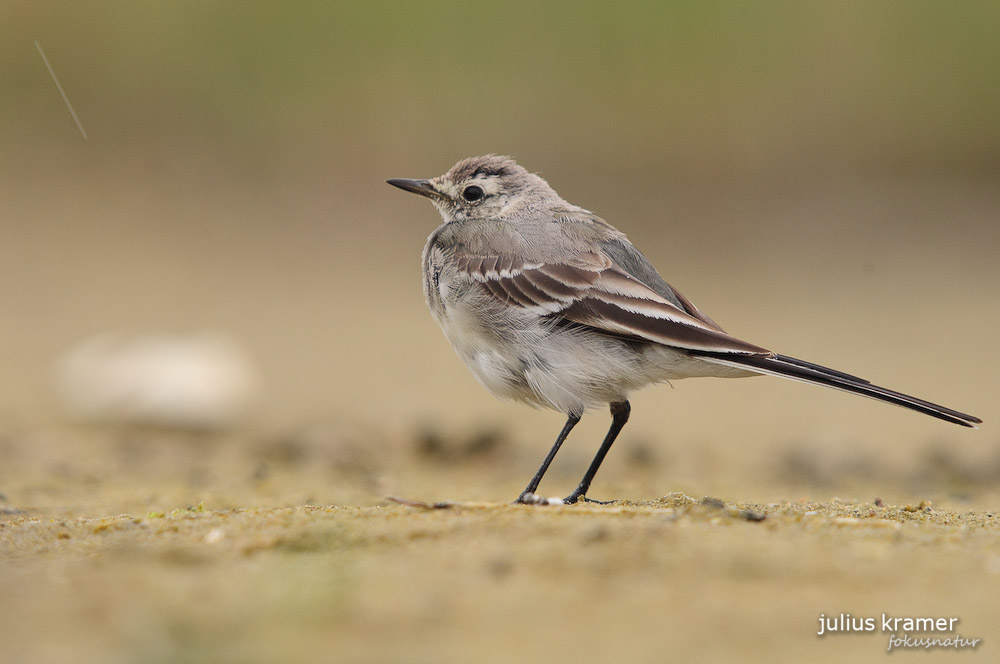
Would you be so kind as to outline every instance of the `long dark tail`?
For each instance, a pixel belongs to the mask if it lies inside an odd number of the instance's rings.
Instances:
[[[982,422],[980,418],[914,397],[872,384],[866,380],[849,374],[783,355],[771,357],[718,353],[707,351],[688,351],[693,355],[722,364],[817,385],[833,388],[879,400],[917,411],[948,422],[971,428]]]

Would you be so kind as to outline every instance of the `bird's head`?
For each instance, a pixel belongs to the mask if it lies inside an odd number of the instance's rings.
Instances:
[[[428,197],[439,211],[446,222],[474,219],[500,219],[511,220],[538,214],[555,207],[567,205],[541,176],[529,172],[508,156],[486,155],[464,159],[457,163],[446,174],[430,179],[388,179],[387,183],[413,193]]]

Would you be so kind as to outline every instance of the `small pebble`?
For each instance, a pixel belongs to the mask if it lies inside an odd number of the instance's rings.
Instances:
[[[718,498],[708,496],[704,496],[699,502],[703,506],[713,509],[721,509],[725,508],[725,502]]]
[[[520,502],[524,504],[539,505],[561,505],[565,504],[563,498],[553,497],[546,498],[534,493],[526,493],[521,497]]]

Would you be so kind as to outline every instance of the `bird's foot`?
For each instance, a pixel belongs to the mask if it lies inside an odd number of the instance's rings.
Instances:
[[[615,502],[614,500],[602,501],[589,498],[585,495],[574,492],[562,500],[566,504],[574,504],[578,502],[606,505]]]
[[[565,500],[555,497],[544,497],[534,493],[525,491],[511,504],[538,505],[556,505],[563,504]]]

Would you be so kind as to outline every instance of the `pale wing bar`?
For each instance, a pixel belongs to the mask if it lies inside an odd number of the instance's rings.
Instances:
[[[516,258],[469,256],[459,257],[458,266],[474,280],[482,284],[491,295],[505,304],[523,307],[543,315],[551,315],[607,333],[640,339],[681,349],[772,356],[770,351],[730,336],[678,307],[617,267],[604,256],[579,256],[574,263],[525,263]]]

